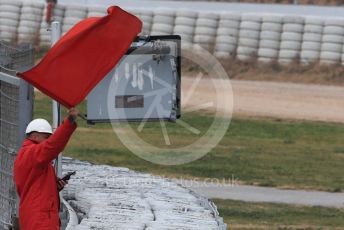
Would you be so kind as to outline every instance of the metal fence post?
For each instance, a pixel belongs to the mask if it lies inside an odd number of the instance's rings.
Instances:
[[[55,131],[57,127],[61,124],[61,113],[60,104],[57,102],[53,100],[52,103],[53,122],[52,126],[54,131]],[[51,42],[52,46],[60,39],[61,35],[61,26],[60,22],[56,21],[53,21],[51,25],[52,40]],[[61,153],[56,160],[55,164],[55,168],[57,176],[61,178],[62,176],[62,153]]]
[[[25,81],[21,79],[20,78],[19,93],[19,128],[18,126],[19,130],[18,140],[17,142],[19,147],[21,146],[25,138],[25,130],[29,122],[32,120],[33,116],[33,87],[30,85]]]
[[[20,78],[19,91],[19,119],[18,134],[18,138],[17,145],[18,147],[17,152],[22,144],[25,138],[25,130],[28,124],[33,118],[33,102],[34,90],[32,86],[30,85],[25,81],[21,79]],[[13,230],[18,229],[19,229],[19,202],[20,202],[17,192],[16,194],[16,216],[13,216],[12,219]]]

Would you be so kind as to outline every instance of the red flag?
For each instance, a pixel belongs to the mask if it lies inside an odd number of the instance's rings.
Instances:
[[[70,30],[52,47],[39,64],[27,71],[16,75],[27,81],[40,90],[63,105],[68,108],[73,107],[80,103],[87,95],[106,75],[117,63],[126,52],[134,39],[141,30],[142,26],[142,22],[137,18],[118,7],[114,6],[108,8],[108,15],[101,17],[92,17],[81,21]]]

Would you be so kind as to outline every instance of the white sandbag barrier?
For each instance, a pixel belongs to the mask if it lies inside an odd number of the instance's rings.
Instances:
[[[239,35],[239,40],[237,50],[237,58],[241,60],[247,60],[251,58],[256,57],[258,52],[259,46],[260,33],[261,29],[261,24],[262,16],[261,16],[257,14],[243,14],[241,18],[240,28]]]
[[[337,63],[341,62],[343,47],[344,25],[344,19],[326,19],[324,23],[324,26],[321,46],[320,61],[326,63]]]
[[[44,7],[43,14],[40,27],[40,45],[43,46],[50,46],[51,44],[51,36],[50,25],[47,21],[47,9],[48,8]],[[64,18],[65,6],[63,5],[56,5],[51,13],[51,21],[57,21],[61,23],[61,26]]]
[[[153,22],[153,20],[154,12],[152,10],[144,9],[137,9],[137,14],[134,14],[138,17],[139,17],[143,24],[142,31],[140,35],[149,35],[150,33]]]
[[[343,66],[344,64],[344,44],[342,50],[342,55],[341,60]]]
[[[185,10],[181,10],[176,12],[176,16],[174,24],[173,34],[177,34],[181,36],[182,44],[182,48],[184,49],[191,48],[192,46],[195,28],[196,22],[198,15],[198,13],[193,11]]]
[[[196,50],[197,49],[199,45],[200,46],[211,51],[213,49],[215,42],[216,35],[218,24],[219,15],[215,13],[209,12],[199,12],[195,27],[194,38],[193,38]]]
[[[169,35],[173,33],[174,24],[175,18],[175,11],[168,9],[162,8],[158,8],[154,10],[153,24],[152,25],[150,34],[153,35]]]
[[[19,21],[18,30],[18,43],[28,42],[31,43],[37,43],[39,36],[40,25],[41,23],[44,6],[45,5],[41,3],[29,2],[23,2],[21,10],[21,13]]]
[[[344,29],[344,18],[337,11],[337,18],[328,14],[322,16],[304,14],[309,7],[309,12],[314,12],[315,8],[304,6],[293,9],[294,14],[290,14],[290,6],[279,5],[272,8],[270,14],[265,10],[253,12],[250,4],[217,3],[224,9],[215,9],[211,6],[207,10],[199,8],[199,6],[185,8],[181,2],[181,7],[162,8],[159,4],[150,5],[150,4],[135,5],[124,2],[122,7],[140,18],[144,24],[140,35],[160,35],[173,34],[180,35],[182,40],[182,48],[194,48],[201,47],[207,49],[219,58],[235,57],[243,60],[254,57],[261,61],[268,62],[274,60],[287,64],[293,60],[299,60],[305,64],[319,61],[323,63],[344,63],[343,41]],[[46,5],[42,3],[34,3],[23,0],[0,0],[0,39],[10,42],[30,42],[43,46],[50,46],[50,35],[49,26],[46,22]],[[87,17],[101,16],[106,15],[107,6],[95,5],[85,5],[57,4],[53,12],[53,19],[61,22],[63,34],[79,21]],[[229,11],[225,10],[227,5],[232,7],[227,7]],[[282,13],[285,8],[287,13]]]
[[[264,62],[268,62],[272,60],[276,60],[278,57],[280,47],[280,43],[283,26],[283,17],[279,15],[266,15],[262,17],[262,22],[261,29],[258,52],[258,60]]]
[[[101,17],[106,15],[107,13],[107,8],[102,6],[94,6],[92,5],[87,7],[87,16],[85,17]]]
[[[66,5],[65,8],[65,12],[62,27],[62,34],[64,34],[76,24],[81,21],[81,20],[86,18],[88,10],[87,6],[75,5]]]
[[[17,29],[21,12],[22,2],[10,0],[1,0],[0,3],[0,39],[8,42],[12,42],[16,40],[17,38]]]
[[[313,62],[318,61],[320,56],[320,51],[322,39],[323,27],[324,23],[322,19],[314,17],[306,17],[305,20],[301,50],[300,61],[305,64],[307,64]]]
[[[283,27],[281,37],[280,49],[278,58],[279,62],[284,63],[288,63],[300,57],[301,48],[303,31],[304,23],[304,18],[302,17],[290,16],[284,16],[283,21]]]
[[[228,228],[218,213],[215,205],[207,199],[199,196],[187,189],[169,180],[152,176],[148,174],[137,173],[126,168],[120,168],[101,165],[93,165],[86,162],[77,161],[69,158],[63,158],[63,172],[76,171],[76,175],[71,178],[68,185],[63,191],[63,197],[75,211],[79,219],[79,224],[73,227],[78,230],[91,229],[158,229],[189,229],[206,230],[219,229],[224,230]],[[74,218],[72,221],[74,226],[75,221]]]
[[[224,58],[235,57],[236,49],[238,42],[239,31],[240,27],[241,15],[236,13],[230,12],[227,12],[220,14],[220,18],[217,30],[215,47],[214,54],[217,58]]]

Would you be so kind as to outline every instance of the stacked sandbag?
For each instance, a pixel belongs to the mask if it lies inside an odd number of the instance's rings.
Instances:
[[[140,18],[141,14],[141,10],[137,8],[126,8],[125,10],[129,13],[139,18]]]
[[[173,34],[176,35],[180,35],[181,37],[181,44],[183,49],[191,48],[192,46],[193,38],[194,34],[194,30],[196,23],[198,13],[194,11],[182,10],[180,10],[176,12],[175,25],[173,30]]]
[[[281,35],[283,26],[282,21],[283,23],[283,17],[279,15],[265,15],[262,19],[262,23],[260,37],[258,53],[258,60],[264,62],[269,62],[273,60],[277,60],[279,52],[280,46]]]
[[[341,60],[343,66],[344,64],[344,44],[342,50],[342,55]]]
[[[96,165],[92,165],[86,162],[76,161],[67,158],[63,158],[63,171],[67,172],[74,170],[78,172],[69,182],[68,187],[62,191],[62,195],[74,209],[79,217],[79,224],[73,229],[77,230],[92,229],[128,229],[132,230],[151,229],[170,230],[174,229],[185,230],[218,230],[227,229],[221,217],[219,217],[216,207],[211,201],[194,193],[171,180],[167,180],[163,178],[154,177],[148,174],[139,174],[128,169],[124,168],[116,168],[108,166]]]
[[[50,46],[51,44],[51,35],[50,26],[51,26],[47,21],[47,7],[44,8],[43,15],[40,30],[40,45],[43,46]],[[62,24],[64,16],[65,6],[63,5],[58,4],[56,5],[55,5],[52,11],[52,13],[51,22],[56,21],[61,23],[61,27],[62,25]]]
[[[131,14],[135,16],[140,19],[141,17],[141,10],[136,8],[126,8],[125,10]],[[150,32],[150,28],[148,29],[148,32],[146,32],[146,28],[145,27],[145,32],[143,32],[144,30],[145,25],[143,21],[141,19],[142,23],[143,23],[141,33],[140,31],[139,36],[144,35],[148,35]],[[153,17],[151,15],[150,19],[149,26],[150,27],[151,27],[151,22]],[[153,11],[152,14],[153,16]]]
[[[322,18],[314,17],[306,17],[305,20],[305,24],[304,28],[303,39],[301,49],[301,54],[300,59],[301,57],[301,63],[307,64],[318,61],[320,56],[320,52],[322,39],[323,27],[324,21]]]
[[[344,19],[335,18],[331,19],[326,19],[325,22],[323,32],[320,57],[320,62],[325,63],[338,63],[341,61],[343,45],[344,29]]]
[[[101,17],[107,15],[107,8],[105,7],[99,6],[95,6],[91,5],[89,6],[88,7],[87,12],[87,16],[86,16],[87,18],[92,17]]]
[[[12,0],[0,0],[0,40],[3,40],[9,42],[15,42],[15,41],[17,37],[17,29],[21,12],[21,7],[22,3]]]
[[[154,12],[153,22],[150,35],[171,35],[173,31],[175,18],[175,11],[173,10],[161,8],[157,8]]]
[[[79,5],[66,5],[65,12],[64,21],[63,19],[62,33],[64,34],[70,29],[77,23],[86,18],[87,14],[87,7]]]
[[[30,2],[24,1],[22,6],[18,29],[18,43],[31,43],[35,44],[39,42],[39,33],[42,17],[44,7],[43,3],[34,2]]]
[[[279,62],[282,63],[289,63],[292,61],[300,58],[301,47],[302,43],[303,35],[304,19],[303,17],[295,16],[284,16],[283,21],[283,31],[281,36],[281,40],[279,56]]]
[[[238,43],[239,28],[241,19],[241,15],[239,14],[233,13],[231,12],[221,13],[218,26],[216,39],[216,43],[214,53],[215,57],[220,58],[225,58],[234,57]]]
[[[237,58],[240,60],[247,60],[253,57],[256,57],[258,52],[258,48],[260,36],[261,26],[262,17],[261,15],[253,14],[243,14],[242,17],[240,25],[239,38],[239,44],[237,50]]]
[[[215,43],[217,29],[218,23],[219,15],[214,13],[208,12],[199,12],[198,17],[196,21],[196,25],[194,39],[195,48],[200,47],[201,47],[210,51],[212,51],[214,47]]]
[[[143,24],[142,29],[141,35],[149,35],[151,33],[151,29],[153,22],[154,12],[152,10],[146,9],[141,9],[139,10],[140,12],[139,17]]]

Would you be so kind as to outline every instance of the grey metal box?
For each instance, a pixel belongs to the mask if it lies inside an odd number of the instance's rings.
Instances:
[[[174,35],[168,36],[159,36],[139,37],[134,41],[126,54],[120,61],[94,89],[90,93],[87,98],[87,119],[89,123],[105,122],[125,120],[128,121],[151,120],[157,120],[161,119],[173,121],[180,117],[180,96],[181,84],[180,36]]]

